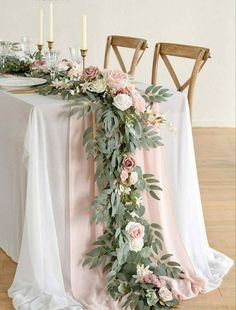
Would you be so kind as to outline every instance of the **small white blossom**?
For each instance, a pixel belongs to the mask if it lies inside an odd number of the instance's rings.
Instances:
[[[143,263],[142,265],[137,265],[137,274],[134,276],[132,277],[136,278],[136,283],[142,283],[143,281],[144,276],[148,275],[149,274],[153,274],[153,272],[149,270],[150,266],[148,266],[144,267]]]
[[[120,196],[122,193],[129,194],[131,190],[129,187],[126,187],[120,184],[118,188],[117,187],[116,191]]]
[[[141,197],[137,197],[134,199],[136,199],[136,203],[139,207],[143,202],[143,198]]]
[[[88,89],[89,89],[90,82],[86,81],[82,86],[81,84],[82,88],[83,93],[84,92]]]
[[[129,184],[132,185],[136,184],[138,180],[138,175],[136,171],[133,171],[130,176],[129,180]]]
[[[55,87],[57,89],[65,89],[69,87],[69,84],[67,79],[63,80],[59,80],[57,79],[53,81],[52,82],[52,87]]]

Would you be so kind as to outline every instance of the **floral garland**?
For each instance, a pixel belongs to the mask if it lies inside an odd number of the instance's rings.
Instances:
[[[163,115],[152,112],[152,104],[166,101],[171,95],[168,90],[159,86],[149,86],[142,95],[128,81],[128,75],[120,71],[107,71],[103,73],[96,67],[89,67],[83,71],[70,65],[65,61],[60,64],[64,72],[54,81],[39,88],[39,92],[44,95],[55,94],[61,95],[63,99],[73,99],[71,106],[71,114],[77,114],[79,118],[92,113],[96,114],[96,136],[92,127],[86,129],[83,136],[85,146],[88,157],[98,162],[95,177],[99,193],[92,203],[94,212],[92,220],[97,224],[102,223],[104,227],[103,233],[94,243],[94,247],[86,256],[84,264],[94,268],[102,265],[107,281],[107,290],[113,299],[121,302],[124,309],[169,309],[179,305],[178,295],[172,290],[168,277],[182,279],[183,273],[179,264],[171,260],[172,254],[161,255],[163,248],[163,239],[161,225],[154,223],[150,224],[144,218],[145,209],[142,198],[142,192],[147,191],[153,198],[159,200],[157,192],[161,190],[153,174],[143,174],[142,170],[136,163],[134,156],[136,150],[142,148],[148,150],[162,145],[160,137],[157,130],[162,123],[168,125]],[[44,64],[40,63],[40,69],[45,70]]]
[[[134,156],[136,150],[142,148],[146,150],[162,145],[158,130],[161,125],[166,125],[172,130],[172,125],[168,124],[164,116],[153,112],[153,104],[166,101],[171,95],[168,90],[159,86],[150,86],[141,95],[128,80],[128,75],[120,71],[112,71],[102,72],[96,67],[89,67],[82,71],[79,66],[64,60],[59,62],[55,80],[51,82],[48,68],[45,61],[36,55],[35,59],[25,61],[9,58],[4,72],[22,74],[46,78],[48,83],[38,88],[39,93],[43,95],[58,94],[64,99],[72,100],[71,109],[71,115],[77,114],[79,118],[92,113],[96,116],[96,136],[93,127],[86,128],[83,137],[84,143],[88,157],[98,162],[95,175],[95,179],[99,192],[92,204],[94,212],[92,220],[97,224],[103,224],[104,229],[103,233],[94,243],[94,247],[86,256],[84,263],[94,269],[102,264],[107,280],[107,290],[113,299],[119,301],[126,310],[168,309],[179,306],[179,300],[176,293],[172,288],[168,278],[182,279],[184,274],[178,263],[171,260],[172,254],[161,254],[163,250],[163,239],[161,225],[154,223],[150,224],[144,218],[145,209],[142,198],[143,191],[147,191],[154,199],[159,199],[157,192],[161,190],[153,174],[143,174],[142,169],[136,163]]]

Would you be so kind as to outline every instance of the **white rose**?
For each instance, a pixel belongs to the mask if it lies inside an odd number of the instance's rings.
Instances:
[[[167,302],[173,300],[173,296],[170,290],[166,287],[161,287],[158,292],[159,296],[159,298],[162,300],[160,301]]]
[[[92,92],[100,93],[104,92],[107,86],[105,79],[97,79],[90,83],[88,89]]]
[[[131,107],[132,105],[132,98],[129,96],[125,94],[119,94],[114,98],[113,103],[113,105],[119,109],[119,110],[124,111]]]
[[[142,238],[133,238],[135,239],[130,239],[130,244],[129,242],[130,250],[133,251],[137,252],[141,251],[144,245],[144,242]]]
[[[129,180],[129,184],[132,185],[136,184],[138,180],[138,176],[137,172],[133,171],[130,176]]]

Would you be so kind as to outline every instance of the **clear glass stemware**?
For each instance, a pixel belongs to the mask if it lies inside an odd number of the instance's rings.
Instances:
[[[69,47],[70,55],[72,61],[75,66],[80,64],[82,61],[81,57],[80,48],[76,46],[72,47]]]
[[[51,79],[52,81],[55,80],[56,73],[56,69],[59,58],[59,53],[56,51],[48,51],[46,52],[45,53],[45,60],[48,68],[50,72]]]
[[[21,39],[21,46],[22,50],[26,56],[30,57],[32,53],[32,49],[33,41],[32,37],[26,36],[22,36]]]

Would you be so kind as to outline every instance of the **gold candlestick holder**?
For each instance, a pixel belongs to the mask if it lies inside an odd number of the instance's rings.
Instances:
[[[80,51],[81,51],[82,60],[83,64],[83,71],[85,69],[86,65],[86,61],[87,51],[89,50],[85,49],[81,49]]]
[[[38,48],[37,53],[36,51],[34,55],[35,57],[35,58],[40,60],[41,59],[43,58],[43,53],[42,52],[43,48],[43,44],[37,44],[37,50]]]
[[[48,43],[48,49],[51,51],[53,49],[54,41],[47,41]]]
[[[38,53],[42,54],[43,46],[43,44],[37,44],[38,52]]]

